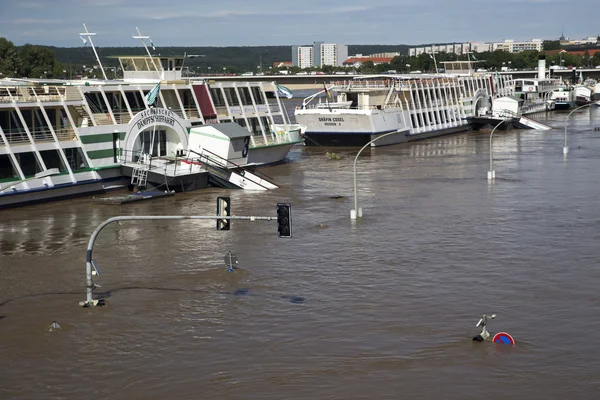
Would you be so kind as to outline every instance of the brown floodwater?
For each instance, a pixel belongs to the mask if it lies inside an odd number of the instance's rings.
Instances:
[[[597,341],[600,324],[600,177],[600,109],[589,108],[569,119],[569,156],[562,155],[564,112],[539,117],[556,128],[550,131],[497,131],[493,143],[496,180],[488,184],[489,132],[473,132],[406,144],[365,150],[358,163],[358,200],[365,216],[352,223],[354,149],[334,149],[343,159],[328,161],[323,147],[296,147],[285,164],[260,169],[283,187],[269,192],[249,192],[213,188],[135,204],[116,206],[93,204],[90,197],[0,211],[0,399],[400,399],[592,399],[600,396],[600,352]],[[106,299],[105,307],[81,308],[77,303],[85,299],[85,250],[92,231],[103,221],[115,215],[215,215],[217,196],[231,196],[233,215],[274,216],[277,202],[292,203],[293,239],[277,238],[275,221],[233,221],[230,231],[216,231],[214,221],[119,222],[107,226],[98,237],[93,254],[101,270],[94,296]],[[490,332],[506,331],[516,339],[516,346],[472,342],[482,313],[498,315],[488,323]],[[228,273],[223,259],[227,250],[239,257],[239,269]],[[54,320],[62,329],[49,329]]]

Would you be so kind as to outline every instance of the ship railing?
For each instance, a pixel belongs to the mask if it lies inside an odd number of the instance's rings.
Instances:
[[[302,109],[316,109],[325,110],[329,109],[336,110],[336,109],[343,110],[378,110],[390,108],[395,108],[399,107],[393,102],[390,102],[386,104],[380,105],[381,104],[376,105],[360,106],[345,106],[341,107],[334,104],[328,105],[327,103],[321,102],[322,103],[310,104],[305,105]],[[298,106],[298,110],[302,107]]]
[[[344,90],[351,90],[380,89],[384,89],[388,88],[393,84],[393,80],[385,79],[387,80],[352,80],[334,81],[330,83],[334,87],[338,87]]]
[[[221,169],[237,169],[238,171],[243,171],[247,170],[252,169],[252,174],[258,177],[262,180],[271,181],[272,183],[273,178],[266,174],[258,170],[251,168],[241,166],[230,160],[228,160],[208,150],[203,149],[201,153],[197,153],[190,149],[190,153],[194,153],[200,156],[200,160],[205,164],[209,166],[215,166]],[[261,183],[254,180],[249,177],[244,175],[243,173],[245,179],[260,186],[264,186]]]
[[[199,113],[197,109],[192,107],[188,108],[184,108],[182,109],[178,107],[176,110],[175,108],[169,109],[181,118],[184,119],[192,119],[199,118]]]
[[[65,93],[65,87],[49,86],[15,86],[13,87],[0,87],[0,102],[17,102],[21,103],[28,102],[56,102],[61,101]]]
[[[143,166],[145,170],[171,177],[185,175],[198,172],[200,170],[206,170],[201,157],[189,157],[167,156],[151,156],[148,163]],[[128,165],[133,166],[137,164],[137,160],[145,154],[140,150],[135,151],[122,149],[119,153],[119,161],[121,165]]]
[[[55,132],[56,136],[59,141],[69,141],[76,140],[77,138],[75,131],[73,128],[64,128],[60,129],[56,129]]]
[[[103,125],[113,125],[113,121],[111,117],[110,113],[92,113],[94,120],[98,126]]]
[[[429,102],[428,102],[424,104],[422,102],[421,106],[412,102],[408,104],[408,109],[411,110],[420,110],[432,108],[442,108],[442,109],[449,106],[453,106],[457,105],[457,103],[453,101],[443,101],[439,100],[441,101]]]
[[[113,112],[114,117],[117,124],[128,124],[131,120],[132,119],[129,113],[130,112]]]
[[[511,110],[505,109],[501,109],[499,110],[492,110],[492,114],[494,117],[509,118],[520,118],[522,114],[521,112],[515,112]]]
[[[35,130],[31,131],[32,137],[36,143],[47,142],[53,142],[54,140],[52,133],[48,128],[43,130]],[[62,129],[55,129],[55,135],[59,141],[68,141],[75,140],[76,136],[74,130],[71,128],[64,128]]]
[[[80,101],[84,99],[76,86],[67,86],[63,89],[65,89],[64,94],[64,100],[67,101]]]
[[[8,141],[9,145],[30,144],[30,141],[25,131],[21,129],[14,129],[10,130],[3,130],[5,136],[7,141]],[[0,145],[4,146],[4,141],[0,140]]]
[[[251,136],[253,145],[254,147],[261,146],[265,146],[275,144],[291,143],[292,139],[290,135],[290,130],[283,130],[282,129],[272,131],[264,136],[261,134],[254,134]]]

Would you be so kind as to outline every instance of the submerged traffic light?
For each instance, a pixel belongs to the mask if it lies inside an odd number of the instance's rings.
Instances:
[[[278,237],[285,237],[287,238],[292,237],[291,222],[291,204],[277,203],[277,225]]]
[[[227,216],[227,217],[231,216],[230,205],[230,197],[217,197],[217,216]],[[217,227],[216,225],[217,230],[230,230],[231,220],[229,219],[217,219]]]

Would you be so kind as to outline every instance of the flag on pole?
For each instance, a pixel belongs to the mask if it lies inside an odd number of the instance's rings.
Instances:
[[[153,106],[155,103],[160,91],[160,82],[158,82],[156,86],[146,95],[146,100],[149,106]]]
[[[328,90],[325,83],[323,83],[324,89],[324,91],[328,98],[331,98],[332,97],[330,92]]]
[[[284,86],[278,85],[276,85],[277,89],[277,92],[279,96],[285,97],[289,99],[293,98],[293,94],[291,90],[288,88]]]

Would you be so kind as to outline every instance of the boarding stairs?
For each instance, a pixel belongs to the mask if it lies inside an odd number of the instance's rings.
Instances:
[[[200,153],[190,150],[190,152],[199,156],[199,161],[209,174],[209,183],[214,186],[233,189],[256,190],[270,190],[280,187],[271,181],[273,179],[257,171],[250,171],[248,167],[243,167],[221,157],[205,149]]]
[[[535,120],[522,116],[517,120],[513,120],[513,126],[516,128],[528,129],[545,130],[549,130],[553,128],[550,126]]]
[[[136,165],[133,169],[132,173],[131,182],[132,185],[136,185],[139,187],[145,187],[147,183],[147,179],[149,167],[151,159],[151,154],[141,154],[137,161]]]
[[[520,113],[516,113],[512,111],[508,110],[497,110],[492,113],[493,118],[499,118],[510,119],[513,128],[520,129],[550,130],[552,127],[543,123],[530,118],[524,116]]]

